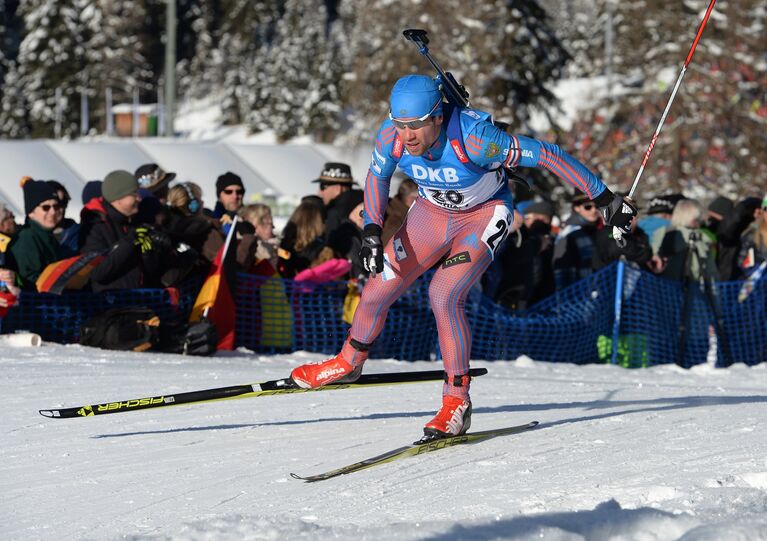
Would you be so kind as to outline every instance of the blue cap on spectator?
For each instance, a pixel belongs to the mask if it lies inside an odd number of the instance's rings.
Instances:
[[[519,212],[523,214],[524,214],[527,208],[535,202],[532,200],[526,200],[524,201],[515,201],[514,204],[515,209]]]

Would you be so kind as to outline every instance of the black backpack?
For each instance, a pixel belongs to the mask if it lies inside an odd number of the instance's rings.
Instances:
[[[218,336],[215,328],[210,321],[203,320],[195,323],[170,325],[161,327],[159,348],[162,352],[202,356],[212,355],[217,351]]]
[[[115,308],[91,318],[80,326],[80,344],[105,349],[131,351],[146,351],[159,343],[159,334],[160,322],[159,318],[151,309],[144,307],[131,307],[127,308]]]

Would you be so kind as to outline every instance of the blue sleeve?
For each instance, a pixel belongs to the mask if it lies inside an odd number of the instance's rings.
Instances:
[[[500,165],[511,168],[524,167],[547,169],[567,184],[586,195],[593,200],[607,188],[600,178],[579,161],[556,145],[523,136],[510,135],[488,122],[475,122],[464,133],[464,142],[471,161],[479,166],[491,168]]]
[[[393,157],[392,149],[399,140],[395,129],[390,120],[385,120],[377,134],[375,146],[373,150],[370,167],[367,173],[364,190],[364,225],[374,224],[382,226],[387,205],[391,178],[397,166],[398,160]]]

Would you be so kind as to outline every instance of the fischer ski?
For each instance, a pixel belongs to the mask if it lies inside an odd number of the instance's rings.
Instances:
[[[533,428],[538,425],[538,420],[522,425],[463,434],[464,435],[441,438],[420,440],[412,444],[397,448],[377,456],[327,472],[311,476],[300,476],[292,472],[290,477],[308,482],[316,482],[359,471],[407,457],[419,455],[463,444],[471,444],[476,443],[500,436],[520,433]]]
[[[436,370],[434,371],[419,371],[373,374],[363,374],[353,383],[333,383],[314,389],[304,389],[299,387],[289,378],[268,381],[257,383],[140,398],[65,408],[38,410],[41,415],[51,418],[66,418],[85,417],[178,405],[234,399],[319,391],[325,391],[443,380],[444,371]],[[475,377],[488,373],[486,368],[470,369],[470,376]]]

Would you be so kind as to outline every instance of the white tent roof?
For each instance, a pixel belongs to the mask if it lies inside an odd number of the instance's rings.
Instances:
[[[255,194],[270,194],[298,200],[302,196],[316,192],[317,185],[311,183],[319,174],[325,162],[340,161],[350,163],[355,181],[362,187],[370,158],[371,149],[366,146],[355,149],[336,148],[328,145],[298,144],[281,145],[217,142],[204,142],[157,138],[138,139],[80,140],[70,142],[57,140],[11,141],[0,141],[0,162],[3,166],[3,179],[0,183],[0,200],[10,206],[21,222],[23,215],[23,194],[18,182],[22,176],[30,176],[36,179],[54,179],[66,186],[72,197],[67,213],[70,218],[78,219],[81,206],[81,192],[86,182],[103,178],[109,171],[123,169],[133,173],[141,164],[155,162],[165,170],[177,173],[177,180],[195,182],[202,187],[204,204],[211,209],[216,202],[215,181],[222,172],[231,171],[241,176],[246,187],[248,200]]]
[[[153,158],[151,162],[158,163],[165,170],[177,173],[176,181],[192,181],[202,187],[203,197],[207,207],[213,208],[217,196],[215,183],[218,176],[229,170],[242,178],[248,195],[254,193],[264,193],[268,188],[277,195],[283,195],[282,191],[277,189],[258,172],[250,167],[233,152],[226,143],[191,143],[169,140],[147,139],[136,143]]]
[[[0,199],[13,210],[17,217],[17,222],[23,223],[24,211],[23,193],[19,183],[22,177],[27,176],[37,179],[55,179],[62,183],[78,202],[83,184],[83,177],[57,154],[46,141],[1,141],[0,146],[0,161],[3,178],[0,184]]]

